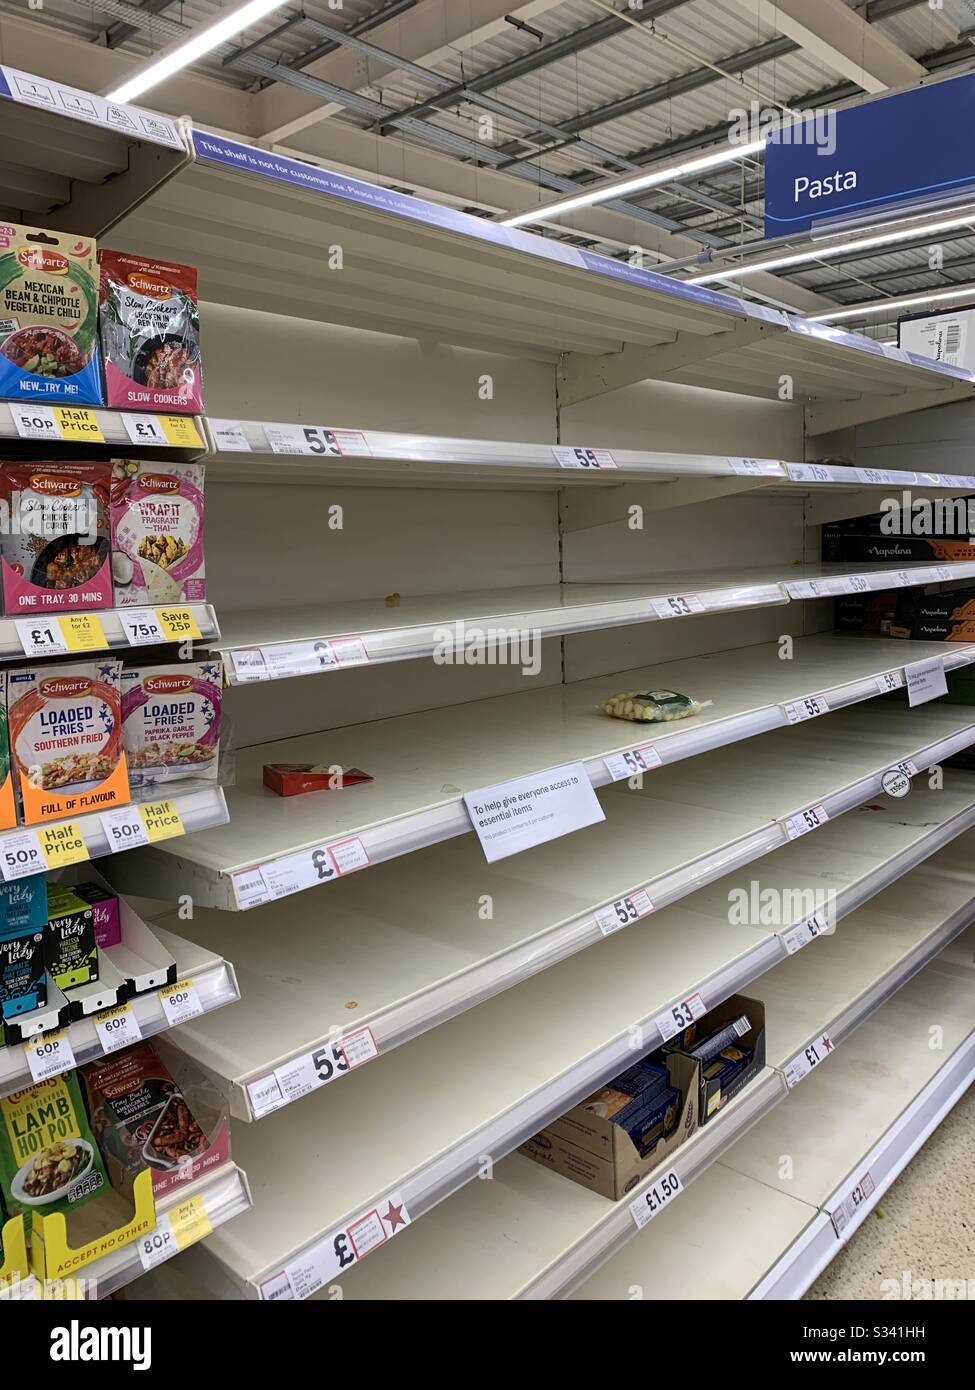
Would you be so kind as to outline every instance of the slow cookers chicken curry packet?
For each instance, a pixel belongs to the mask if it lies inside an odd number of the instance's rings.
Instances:
[[[0,533],[0,573],[5,613],[18,617],[112,607],[109,498],[112,467],[107,462],[81,461],[50,462],[5,462],[0,465],[0,496],[8,525]]]
[[[203,409],[196,268],[108,250],[97,253],[100,270],[100,327],[105,366],[107,404],[116,408],[201,413]]]
[[[14,224],[0,224],[0,397],[40,404],[97,405],[102,403],[98,343],[98,309],[99,277],[94,239]]]

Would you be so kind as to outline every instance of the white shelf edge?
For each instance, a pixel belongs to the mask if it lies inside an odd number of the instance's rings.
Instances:
[[[975,1080],[975,1032],[953,1054],[867,1154],[844,1177],[796,1242],[792,1243],[748,1294],[750,1300],[799,1300],[866,1218],[937,1126]],[[852,1185],[869,1172],[874,1188],[838,1237],[831,1214],[842,1206]]]
[[[183,972],[180,977],[191,977],[204,1012],[208,1013],[240,999],[234,968],[228,961],[221,960],[203,969]],[[32,1084],[23,1044],[12,1043],[0,1050],[0,1097]],[[67,1023],[66,1031],[77,1066],[106,1056],[98,1038],[93,1015]],[[135,995],[126,1000],[133,1010],[143,1038],[149,1038],[170,1028],[156,989],[147,993]]]
[[[87,615],[98,620],[106,638],[106,645],[89,651],[69,653],[61,660],[84,659],[100,651],[121,651],[135,657],[146,651],[147,647],[131,644],[125,634],[123,623],[126,615],[141,610],[121,608],[111,608],[102,610],[89,610]],[[196,621],[202,636],[193,640],[212,646],[220,640],[220,629],[213,605],[203,602],[180,602],[173,605],[157,604],[144,606],[153,609],[174,607],[189,609]],[[15,617],[8,615],[0,619],[0,661],[29,663],[36,659],[26,655],[15,625]],[[18,621],[30,620],[32,616],[36,619],[39,615],[24,614]],[[70,616],[66,613],[46,615],[54,618]]]
[[[178,412],[142,411],[123,411],[97,404],[85,404],[70,409],[83,410],[97,425],[103,438],[87,441],[90,447],[114,450],[123,454],[186,461],[202,459],[208,451],[207,435],[201,416]],[[62,438],[56,419],[51,425],[52,411],[64,407],[65,402],[23,401],[0,399],[0,441],[5,446],[24,446],[35,457],[39,451],[49,451],[54,458],[61,453],[68,457],[77,452],[78,440]],[[184,442],[171,440],[162,424],[163,420],[192,421],[197,439]],[[24,434],[17,426],[17,417],[22,414],[35,417],[50,429],[49,438],[42,434]],[[151,429],[142,431],[143,438],[134,441],[125,424],[127,416],[130,421],[155,421]]]

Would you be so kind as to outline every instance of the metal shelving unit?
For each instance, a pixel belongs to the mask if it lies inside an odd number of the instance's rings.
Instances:
[[[926,657],[967,662],[969,652],[946,653],[944,644],[916,644],[824,637],[797,642],[795,660],[780,661],[776,643],[361,725],[239,751],[235,786],[228,789],[231,822],[224,828],[197,834],[169,850],[163,845],[132,851],[111,865],[112,881],[124,889],[166,897],[190,889],[199,905],[234,909],[251,906],[336,878],[331,847],[354,845],[359,867],[367,867],[471,831],[462,795],[519,776],[580,761],[594,788],[628,776],[634,768],[619,756],[642,747],[665,765],[773,730],[784,766],[750,834],[761,834],[768,849],[787,833],[768,821],[793,815],[825,798],[836,808],[851,806],[879,787],[880,774],[894,763],[910,758],[920,767],[949,755],[940,746],[964,747],[975,732],[963,707],[936,706],[924,712],[835,710],[890,688],[891,663]],[[293,760],[298,747],[301,758],[336,766],[384,769],[376,780],[327,795],[281,800],[262,785],[264,763]],[[690,720],[641,727],[604,717],[597,705],[620,689],[713,690],[714,702]],[[650,774],[649,793],[687,801],[694,778],[720,783],[713,758],[705,770],[695,766]],[[788,708],[814,694],[825,694],[834,713],[810,743],[808,732],[785,727],[809,711]],[[835,730],[841,737],[844,771],[837,785],[814,754]],[[729,764],[728,777],[746,779],[739,788],[729,787],[729,804],[746,804],[748,779],[754,776],[747,751]],[[813,757],[812,778],[804,782],[796,772],[804,756]]]
[[[350,880],[335,891],[325,931],[315,898],[305,894],[255,910],[255,930],[242,935],[234,917],[210,909],[194,914],[194,936],[215,952],[232,953],[241,979],[243,1003],[233,1011],[183,1024],[176,1043],[230,1095],[233,1113],[241,1119],[258,1119],[285,1105],[301,1088],[348,1078],[335,1068],[342,1035],[350,1036],[354,1067],[384,1054],[619,930],[647,934],[684,975],[672,1003],[698,992],[713,1005],[811,940],[802,922],[828,902],[837,921],[975,826],[975,778],[948,770],[942,790],[916,789],[905,802],[869,805],[702,887],[698,876],[660,899],[653,884],[654,869],[674,862],[670,836],[657,846],[639,797],[615,797],[609,827],[614,854],[579,857],[572,840],[560,840],[532,851],[530,879],[503,867],[479,864],[477,847],[467,839],[437,846]],[[728,924],[729,894],[747,892],[752,878],[794,906],[792,917],[767,930],[734,928]],[[493,906],[489,921],[471,910],[470,885],[476,881]],[[685,816],[675,827],[690,853],[703,857]],[[658,911],[635,919],[644,884]],[[289,979],[281,980],[279,943],[288,943]],[[159,920],[178,926],[176,914]],[[322,1054],[318,1070],[307,1060]],[[711,859],[721,861],[712,841]]]
[[[653,1014],[680,991],[662,985],[680,955],[673,939],[658,940],[654,930],[619,934],[604,950],[567,961],[366,1068],[353,1084],[337,1087],[239,1133],[237,1154],[262,1188],[262,1200],[226,1241],[218,1235],[206,1242],[206,1254],[245,1296],[307,1296],[342,1274],[344,1297],[437,1297],[498,1298],[529,1294],[524,1264],[529,1260],[545,1297],[569,1288],[588,1272],[587,1260],[606,1257],[600,1241],[621,1242],[638,1231],[632,1216],[621,1232],[612,1220],[621,1208],[547,1172],[553,1198],[539,1205],[519,1201],[518,1172],[535,1166],[517,1154],[500,1163],[500,1157],[609,1077],[631,1057],[631,1029],[650,1025],[643,1041],[654,1046]],[[936,902],[912,874],[844,921],[836,935],[778,965],[776,974],[814,982],[820,1032],[853,1025],[853,1009],[866,1018],[876,1006],[875,985],[893,992],[974,916],[968,840],[944,850],[919,872],[943,880]],[[411,1225],[380,1257],[350,1272],[334,1265],[334,1240],[361,1216],[388,1203],[405,1204]],[[765,991],[765,976],[751,988],[765,1003],[770,1066],[751,1107],[743,1097],[727,1134],[733,1139],[787,1094],[786,1079],[775,1063],[792,1006],[788,989]],[[869,966],[870,947],[888,914],[904,913],[904,930],[875,970]],[[687,1181],[720,1153],[704,1126],[700,1148],[687,1147]],[[308,1155],[293,1158],[287,1185],[273,1180],[281,1151],[294,1154],[301,1135]],[[330,1182],[321,1186],[317,1155],[327,1135]],[[587,1231],[594,1200],[602,1205],[606,1230]],[[474,1182],[487,1154],[494,1164],[492,1182]],[[574,1205],[583,1211],[583,1227],[565,1238]],[[730,925],[711,919],[709,932],[725,939]],[[468,1259],[473,1244],[482,1254],[475,1274]],[[662,1174],[656,1169],[633,1193],[631,1200]],[[570,1004],[583,995],[588,1003],[583,1015]],[[560,1259],[541,1257],[556,1240]],[[435,1108],[423,1103],[431,1090],[438,1097]],[[647,1008],[650,979],[655,1006]],[[680,1149],[663,1167],[680,1161]]]

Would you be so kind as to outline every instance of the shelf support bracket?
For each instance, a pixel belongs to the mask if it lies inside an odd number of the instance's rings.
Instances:
[[[815,400],[805,407],[805,426],[807,436],[818,436],[872,421],[887,418],[957,401],[975,399],[975,385],[960,381],[954,381],[937,388],[915,389],[894,394],[866,395],[850,401]]]
[[[752,344],[764,338],[786,332],[788,325],[743,318],[732,329],[708,335],[681,332],[670,342],[650,347],[625,344],[620,352],[595,357],[573,352],[562,355],[559,367],[559,405],[565,407],[644,380],[665,380],[679,373],[683,368]]]

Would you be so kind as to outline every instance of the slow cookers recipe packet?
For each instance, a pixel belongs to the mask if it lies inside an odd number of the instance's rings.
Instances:
[[[3,462],[0,466],[0,499],[3,505],[5,526],[0,532],[0,566],[4,611],[14,616],[111,608],[112,590],[110,542],[110,506],[111,466],[108,462],[80,461]]]
[[[201,414],[203,408],[196,268],[109,250],[99,251],[101,336],[105,363],[106,404],[123,409]]]

